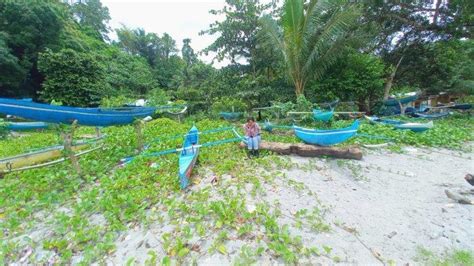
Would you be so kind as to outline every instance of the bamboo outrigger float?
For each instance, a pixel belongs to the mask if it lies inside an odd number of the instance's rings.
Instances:
[[[57,145],[19,155],[14,156],[0,159],[0,173],[6,173],[25,170],[47,166],[55,164],[67,160],[64,158],[54,161],[50,161],[62,157],[63,155],[64,145]],[[74,156],[79,156],[96,150],[101,147],[92,148],[88,150],[84,150],[85,148],[101,139],[102,138],[95,138],[91,140],[79,141],[70,147],[73,152],[79,152]]]

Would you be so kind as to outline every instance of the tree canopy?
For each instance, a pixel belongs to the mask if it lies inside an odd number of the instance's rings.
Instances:
[[[160,98],[156,102],[167,100],[185,100],[193,106],[192,111],[209,111],[214,102],[227,103],[249,107],[266,106],[274,102],[296,101],[297,95],[303,95],[313,102],[329,101],[336,98],[356,102],[360,110],[372,110],[384,95],[400,88],[421,91],[428,94],[449,91],[472,94],[474,79],[474,45],[472,41],[472,26],[473,2],[464,0],[402,2],[372,1],[357,3],[335,0],[289,0],[265,4],[258,0],[226,0],[222,10],[210,10],[210,15],[220,18],[199,33],[215,37],[214,42],[202,51],[193,50],[191,38],[176,40],[166,32],[150,32],[125,25],[113,30],[108,24],[111,18],[108,8],[98,0],[76,1],[2,1],[0,5],[0,97],[31,97],[42,101],[58,100],[70,105],[91,106],[98,105],[102,98],[119,97],[125,99],[141,97]],[[219,69],[201,60],[200,55],[214,53],[216,61],[229,60],[230,64]],[[117,37],[112,40],[108,38],[114,30]],[[235,103],[233,97],[244,104]]]

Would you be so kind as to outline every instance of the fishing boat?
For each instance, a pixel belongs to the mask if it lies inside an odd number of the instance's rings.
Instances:
[[[62,157],[63,153],[64,146],[60,145],[56,145],[23,154],[5,158],[0,159],[0,172],[9,172],[23,170],[32,166],[58,158]],[[89,145],[95,142],[101,138],[97,138],[89,140],[76,142],[71,148],[74,151],[81,151]]]
[[[0,113],[12,115],[33,120],[54,123],[70,124],[76,120],[81,125],[103,127],[108,126],[130,124],[136,119],[144,118],[151,115],[155,112],[156,108],[150,107],[133,107],[111,108],[83,108],[75,107],[57,106],[4,98],[0,98]]]
[[[355,120],[351,126],[344,128],[325,130],[309,129],[296,126],[293,126],[294,130],[296,136],[304,142],[310,144],[318,145],[323,146],[328,146],[337,144],[343,142],[356,135],[359,125],[359,120]]]
[[[452,106],[447,107],[451,109],[463,110],[467,110],[472,108],[472,104],[466,103],[464,104],[456,104]]]
[[[16,131],[25,131],[30,130],[45,129],[49,127],[50,126],[46,123],[42,122],[7,122],[5,123],[5,127],[7,130]]]
[[[228,120],[236,120],[242,117],[243,115],[243,113],[241,112],[220,112],[219,114],[223,119]]]
[[[172,136],[167,136],[156,139],[147,144],[144,152],[138,155],[128,157],[121,159],[120,165],[123,166],[132,162],[135,158],[142,157],[156,157],[171,154],[179,153],[179,169],[178,174],[181,188],[184,189],[189,185],[189,180],[193,168],[197,160],[200,148],[213,146],[236,142],[245,141],[244,137],[240,136],[234,127],[224,127],[212,129],[204,131],[199,131],[194,125],[187,134],[183,135],[183,134]],[[167,140],[177,139],[178,138],[184,138],[184,142],[182,147],[153,152],[146,151],[156,142],[160,142]],[[218,133],[216,132],[232,131],[235,137],[199,144],[199,136],[205,134]]]
[[[319,121],[327,122],[332,118],[334,114],[333,110],[329,111],[326,111],[318,109],[314,109],[313,112],[313,116],[314,120]]]
[[[414,94],[416,95],[411,95],[404,97],[400,98],[396,98],[388,99],[383,101],[383,104],[387,106],[397,106],[400,104],[398,103],[405,104],[406,104],[414,101],[418,99],[418,95]]]
[[[445,117],[451,114],[449,112],[431,113],[426,113],[414,112],[416,113],[412,113],[412,116],[420,118],[429,119],[437,119]]]
[[[199,154],[199,133],[197,127],[193,126],[186,136],[183,145],[182,150],[179,156],[179,173],[180,185],[181,189],[186,188],[189,184],[189,179],[191,175],[192,170],[195,164]]]
[[[426,123],[421,123],[405,122],[397,120],[386,119],[382,119],[375,116],[364,116],[372,123],[377,123],[389,125],[393,126],[396,129],[406,130],[410,130],[414,132],[422,132],[427,130],[433,127],[434,126],[433,121],[430,121]]]

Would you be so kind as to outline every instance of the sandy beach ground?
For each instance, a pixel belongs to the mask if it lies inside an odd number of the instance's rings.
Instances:
[[[247,201],[248,209],[262,201],[276,205],[281,212],[279,224],[288,224],[292,234],[300,236],[305,245],[330,248],[330,255],[309,257],[299,260],[303,264],[332,264],[337,262],[355,264],[380,264],[384,263],[409,264],[420,262],[417,257],[422,249],[428,250],[441,257],[454,250],[474,250],[474,206],[458,204],[445,196],[444,189],[452,191],[468,190],[472,188],[464,179],[465,174],[474,172],[474,154],[438,149],[405,147],[402,153],[393,153],[386,149],[364,150],[364,157],[361,161],[292,157],[290,159],[294,166],[278,175],[273,182],[264,185],[263,194],[256,198],[249,197]],[[111,263],[120,264],[133,257],[136,262],[143,263],[149,249],[158,250],[158,256],[165,256],[158,237],[164,233],[172,230],[172,226],[151,226],[146,229],[139,227],[123,234],[117,242],[117,251],[106,260]],[[227,255],[217,253],[209,254],[205,251],[212,241],[199,241],[201,252],[197,252],[193,258],[184,263],[196,262],[201,265],[225,265],[234,263],[243,245],[253,246],[255,239],[234,239],[225,242]],[[315,206],[324,212],[324,221],[330,228],[328,232],[321,232],[294,225],[300,209],[310,210]],[[285,264],[281,259],[275,259],[269,252],[264,252],[255,262],[266,265]],[[225,178],[220,182],[227,182]]]
[[[364,149],[364,157],[361,161],[314,158],[305,158],[294,156],[275,157],[269,156],[259,161],[252,160],[245,163],[257,168],[259,173],[252,183],[228,175],[220,176],[218,182],[211,182],[213,176],[204,164],[196,167],[193,178],[202,180],[186,193],[170,193],[167,205],[158,205],[148,210],[146,220],[127,225],[128,229],[120,232],[116,238],[114,251],[102,258],[95,258],[111,265],[122,265],[133,262],[137,265],[160,263],[165,257],[170,255],[164,239],[172,242],[183,235],[183,228],[187,225],[188,213],[177,215],[173,208],[180,209],[180,204],[202,204],[200,200],[190,202],[190,198],[197,195],[210,194],[204,203],[217,202],[230,194],[244,199],[247,212],[255,212],[263,203],[269,206],[268,213],[274,214],[279,228],[286,228],[289,234],[281,229],[279,238],[288,238],[281,242],[302,243],[304,247],[316,247],[318,251],[298,258],[298,264],[309,265],[347,264],[370,265],[392,264],[403,265],[424,263],[420,256],[420,250],[427,250],[442,258],[457,250],[474,250],[474,205],[464,205],[447,198],[444,191],[471,191],[473,187],[464,180],[466,173],[474,173],[474,153],[437,149],[405,147],[401,153],[392,152],[387,149]],[[246,265],[252,263],[263,265],[281,265],[286,264],[282,257],[275,254],[275,249],[268,246],[277,243],[272,239],[260,218],[252,219],[251,230],[242,237],[232,230],[227,230],[225,240],[218,242],[223,230],[215,228],[213,220],[204,221],[203,235],[193,233],[185,240],[190,253],[177,263],[185,265]],[[44,221],[33,226],[29,233],[15,238],[22,251],[18,263],[35,262],[59,262],[58,254],[50,250],[44,250],[41,243],[54,235],[55,230],[52,213],[38,213],[34,216]],[[108,226],[103,214],[96,213],[87,218],[92,225]],[[282,158],[286,167],[262,167],[266,162]],[[85,254],[77,253],[72,256],[72,265],[80,262]],[[57,213],[71,213],[70,207],[64,206],[57,209]],[[465,195],[474,201],[474,195]]]

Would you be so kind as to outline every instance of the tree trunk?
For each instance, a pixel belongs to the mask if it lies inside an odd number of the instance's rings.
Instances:
[[[296,95],[297,97],[303,94],[304,88],[304,82],[301,80],[295,80],[295,89]]]
[[[363,155],[360,149],[356,147],[327,147],[312,145],[301,143],[285,143],[271,142],[263,141],[260,145],[260,149],[264,150],[268,150],[279,154],[286,155],[295,154],[304,157],[323,157],[327,156],[344,159],[350,159],[361,160]],[[240,146],[242,148],[246,148],[245,144],[241,143]]]
[[[387,79],[386,82],[384,89],[384,100],[388,99],[393,82],[394,78],[399,67],[404,57],[405,56],[401,56],[397,64]]]
[[[438,24],[437,23],[439,12],[439,10],[442,0],[437,0],[435,8],[435,12],[433,16],[433,20],[432,24],[434,25]]]
[[[358,108],[360,112],[367,112],[367,107],[366,103],[365,98],[361,97],[363,98],[359,98],[357,102]]]

